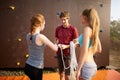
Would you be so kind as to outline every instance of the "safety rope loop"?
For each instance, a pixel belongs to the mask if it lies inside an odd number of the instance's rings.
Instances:
[[[64,56],[62,48],[60,47],[61,52],[61,56],[63,64],[64,69],[69,69],[70,67],[71,66],[66,67],[65,65],[65,61],[63,56]]]
[[[74,43],[72,40],[70,43],[70,64],[67,68],[65,65],[65,61],[63,56],[64,56],[62,48],[60,47],[61,52],[61,56],[63,64],[64,69],[66,69],[70,68],[70,80],[76,80],[76,79],[75,75],[74,70],[76,70],[78,66],[76,56],[75,50]]]

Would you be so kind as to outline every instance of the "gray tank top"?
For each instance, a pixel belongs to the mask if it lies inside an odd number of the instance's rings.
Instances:
[[[26,35],[28,36],[26,37],[27,39],[27,43],[29,51],[29,57],[26,62],[28,64],[32,66],[37,68],[42,69],[44,68],[44,50],[45,44],[41,45],[43,46],[38,46],[35,41],[36,40],[36,36],[39,34],[34,34],[32,38],[32,44],[30,44],[30,33]]]

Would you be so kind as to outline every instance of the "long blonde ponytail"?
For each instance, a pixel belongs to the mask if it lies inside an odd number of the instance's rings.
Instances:
[[[97,49],[98,40],[99,32],[100,23],[97,11],[96,10],[92,8],[91,10],[90,8],[90,21],[89,19],[90,23],[90,27],[92,28],[92,49],[93,53],[95,53]]]
[[[85,15],[89,24],[89,26],[92,30],[92,37],[91,35],[92,41],[92,48],[91,49],[93,53],[95,53],[97,49],[98,40],[99,32],[100,23],[97,11],[93,8],[89,9],[85,9],[82,14],[84,17]]]

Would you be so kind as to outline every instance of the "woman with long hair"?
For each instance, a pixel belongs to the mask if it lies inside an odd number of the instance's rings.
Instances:
[[[46,45],[52,49],[52,50],[56,51],[58,50],[58,46],[52,43],[46,36],[41,33],[41,31],[43,31],[45,27],[45,20],[43,15],[41,14],[37,14],[33,16],[31,20],[31,29],[30,27],[31,31],[27,34],[26,40],[27,38],[27,43],[29,51],[30,56],[29,57],[26,62],[25,69],[25,73],[30,79],[31,80],[42,80],[42,76],[44,65],[44,51],[45,45]]]
[[[97,11],[93,8],[89,9],[85,9],[82,13],[81,18],[81,22],[84,28],[83,29],[83,33],[79,36],[78,41],[80,45],[80,53],[78,61],[78,67],[76,75],[76,79],[78,80],[82,79],[83,80],[91,80],[91,79],[95,74],[97,70],[97,66],[95,62],[93,57],[96,52],[97,52],[101,53],[102,49],[101,47],[101,43],[99,37],[99,33],[100,23]]]

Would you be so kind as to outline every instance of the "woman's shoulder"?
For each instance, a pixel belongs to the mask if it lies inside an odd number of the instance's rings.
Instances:
[[[87,26],[83,28],[85,29],[83,30],[88,30],[92,31],[92,29],[88,26]]]
[[[37,37],[41,38],[45,38],[47,37],[43,34],[38,34]]]
[[[89,26],[88,26],[84,28],[84,32],[82,33],[86,34],[90,34],[91,36],[92,30]]]

